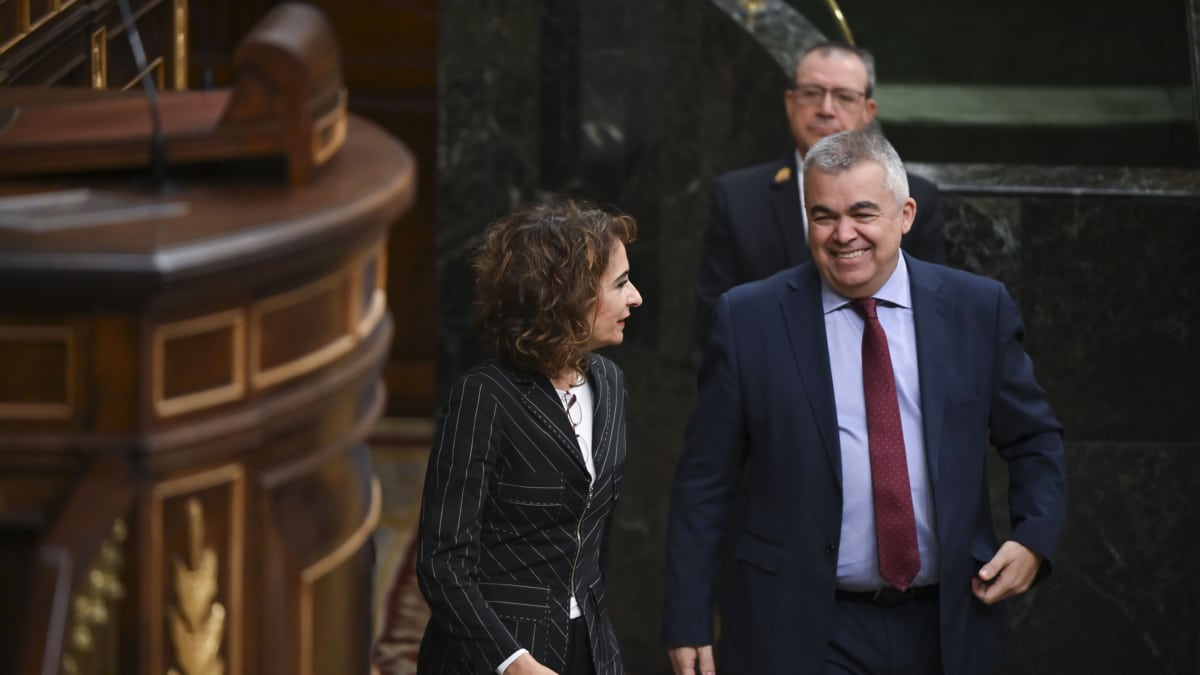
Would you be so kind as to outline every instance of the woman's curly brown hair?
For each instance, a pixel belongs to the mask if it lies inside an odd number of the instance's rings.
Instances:
[[[629,244],[636,238],[637,223],[627,215],[610,213],[586,203],[567,199],[525,205],[489,226],[473,265],[476,275],[476,322],[481,338],[499,356],[521,370],[541,373],[553,378],[568,370],[586,373],[592,311],[615,243]]]

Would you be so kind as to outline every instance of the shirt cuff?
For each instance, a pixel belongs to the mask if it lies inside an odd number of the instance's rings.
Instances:
[[[503,675],[505,670],[522,655],[529,653],[527,649],[522,648],[516,651],[496,668],[497,675]]]

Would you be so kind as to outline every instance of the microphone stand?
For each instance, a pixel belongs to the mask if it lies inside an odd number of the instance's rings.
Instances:
[[[128,0],[118,0],[118,4],[128,40],[146,97],[152,126],[152,132],[150,152],[151,164],[150,188],[157,192],[164,192],[166,188],[166,174],[168,165],[165,138],[162,126],[156,87],[150,73],[145,51]]]

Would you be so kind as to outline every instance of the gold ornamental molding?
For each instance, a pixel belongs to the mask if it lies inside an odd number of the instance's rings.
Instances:
[[[102,544],[97,560],[88,571],[82,588],[74,594],[72,604],[72,618],[61,659],[61,672],[65,675],[80,675],[102,669],[104,665],[96,663],[101,654],[112,652],[118,642],[118,623],[115,619],[119,602],[125,597],[125,589],[121,581],[124,565],[123,545],[128,535],[128,525],[119,517],[114,522],[109,535]]]
[[[353,296],[356,300],[352,305],[354,313],[350,324],[356,326],[358,339],[362,339],[369,335],[381,322],[386,312],[386,255],[384,245],[380,244],[372,249],[355,268],[357,273],[352,272],[352,282]]]
[[[33,16],[34,0],[9,0],[5,2],[0,2],[0,6],[7,4],[8,8],[4,10],[12,19],[13,35],[5,42],[2,35],[0,35],[0,54],[4,53],[21,42],[26,35],[36,29],[79,0],[43,0],[36,5],[43,12],[38,16]]]
[[[357,529],[343,542],[328,554],[302,570],[301,575],[300,618],[301,625],[300,642],[301,647],[300,666],[300,675],[313,675],[314,644],[313,587],[317,581],[341,565],[362,547],[375,530],[380,518],[382,498],[380,480],[373,476],[371,486],[371,499],[367,515]]]
[[[180,670],[173,668],[168,670],[168,675],[199,675],[224,675],[225,665],[220,655],[225,626],[226,613],[223,605],[215,600],[218,589],[218,560],[216,552],[206,545],[204,535],[204,516],[202,504],[194,497],[187,500],[189,548],[189,562],[175,559],[175,587],[178,604],[170,609],[170,625],[175,654]]]
[[[68,420],[73,416],[78,396],[77,388],[78,348],[76,336],[69,326],[0,326],[0,348],[7,344],[23,344],[47,347],[59,347],[63,350],[62,367],[64,375],[62,400],[57,401],[14,401],[0,402],[0,419],[41,420]]]
[[[103,90],[107,88],[108,61],[107,56],[107,27],[101,27],[92,33],[90,40],[90,78],[92,89]]]
[[[165,645],[164,633],[169,626],[175,661],[168,675],[240,675],[242,664],[243,586],[245,501],[245,469],[239,464],[229,464],[218,468],[160,483],[152,488],[148,512],[150,538],[148,555],[151,583],[142,606],[150,615],[148,642],[149,664],[164,664]],[[187,562],[174,557],[169,571],[164,561],[168,553],[164,536],[165,511],[168,502],[187,495],[184,506],[188,539]],[[206,514],[200,493],[223,488],[227,514],[222,526],[229,534],[223,545],[225,556],[205,536]],[[223,568],[228,570],[224,605],[215,600],[220,594],[220,572]],[[175,602],[167,606],[164,585],[171,582],[175,591]],[[222,643],[226,646],[225,659],[220,658]]]
[[[314,121],[312,135],[312,159],[315,166],[322,165],[343,146],[347,135],[347,92],[343,89],[338,94],[337,101],[334,108]]]
[[[173,57],[172,61],[173,67],[173,86],[176,91],[186,91],[188,84],[188,0],[174,0],[173,9]]]
[[[150,76],[154,78],[155,85],[158,91],[163,90],[165,86],[164,78],[165,62],[163,57],[159,56],[149,63],[145,69],[141,71],[121,87],[121,91],[126,91],[138,85],[143,77]]]
[[[264,353],[265,336],[268,332],[278,333],[267,326],[273,318],[286,317],[288,312],[295,312],[306,304],[316,304],[323,296],[344,307],[352,304],[347,293],[354,283],[347,279],[344,270],[298,288],[263,299],[250,307],[250,359],[251,381],[255,389],[261,390],[312,372],[348,353],[355,345],[355,337],[349,326],[348,318],[344,313],[337,319],[347,324],[337,328],[331,339],[291,358],[266,365],[267,357]]]
[[[245,320],[242,310],[235,309],[154,326],[151,342],[152,401],[156,415],[164,418],[215,406],[242,398],[246,391],[245,372]],[[223,383],[203,389],[172,395],[167,392],[171,365],[168,361],[168,352],[173,348],[185,350],[181,343],[186,339],[221,332],[227,333],[229,356],[228,362],[212,364],[229,374]]]

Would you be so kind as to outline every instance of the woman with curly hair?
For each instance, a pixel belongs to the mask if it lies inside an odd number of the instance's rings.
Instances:
[[[622,343],[625,320],[642,299],[631,281],[625,245],[637,236],[634,219],[567,200],[525,206],[491,225],[475,261],[477,327],[496,356],[468,371],[451,389],[427,467],[420,526],[417,577],[432,614],[420,647],[417,672],[430,675],[499,674],[615,675],[624,672],[608,611],[603,572],[604,552],[625,459],[626,397],[623,374],[612,361],[593,353],[596,348]]]

